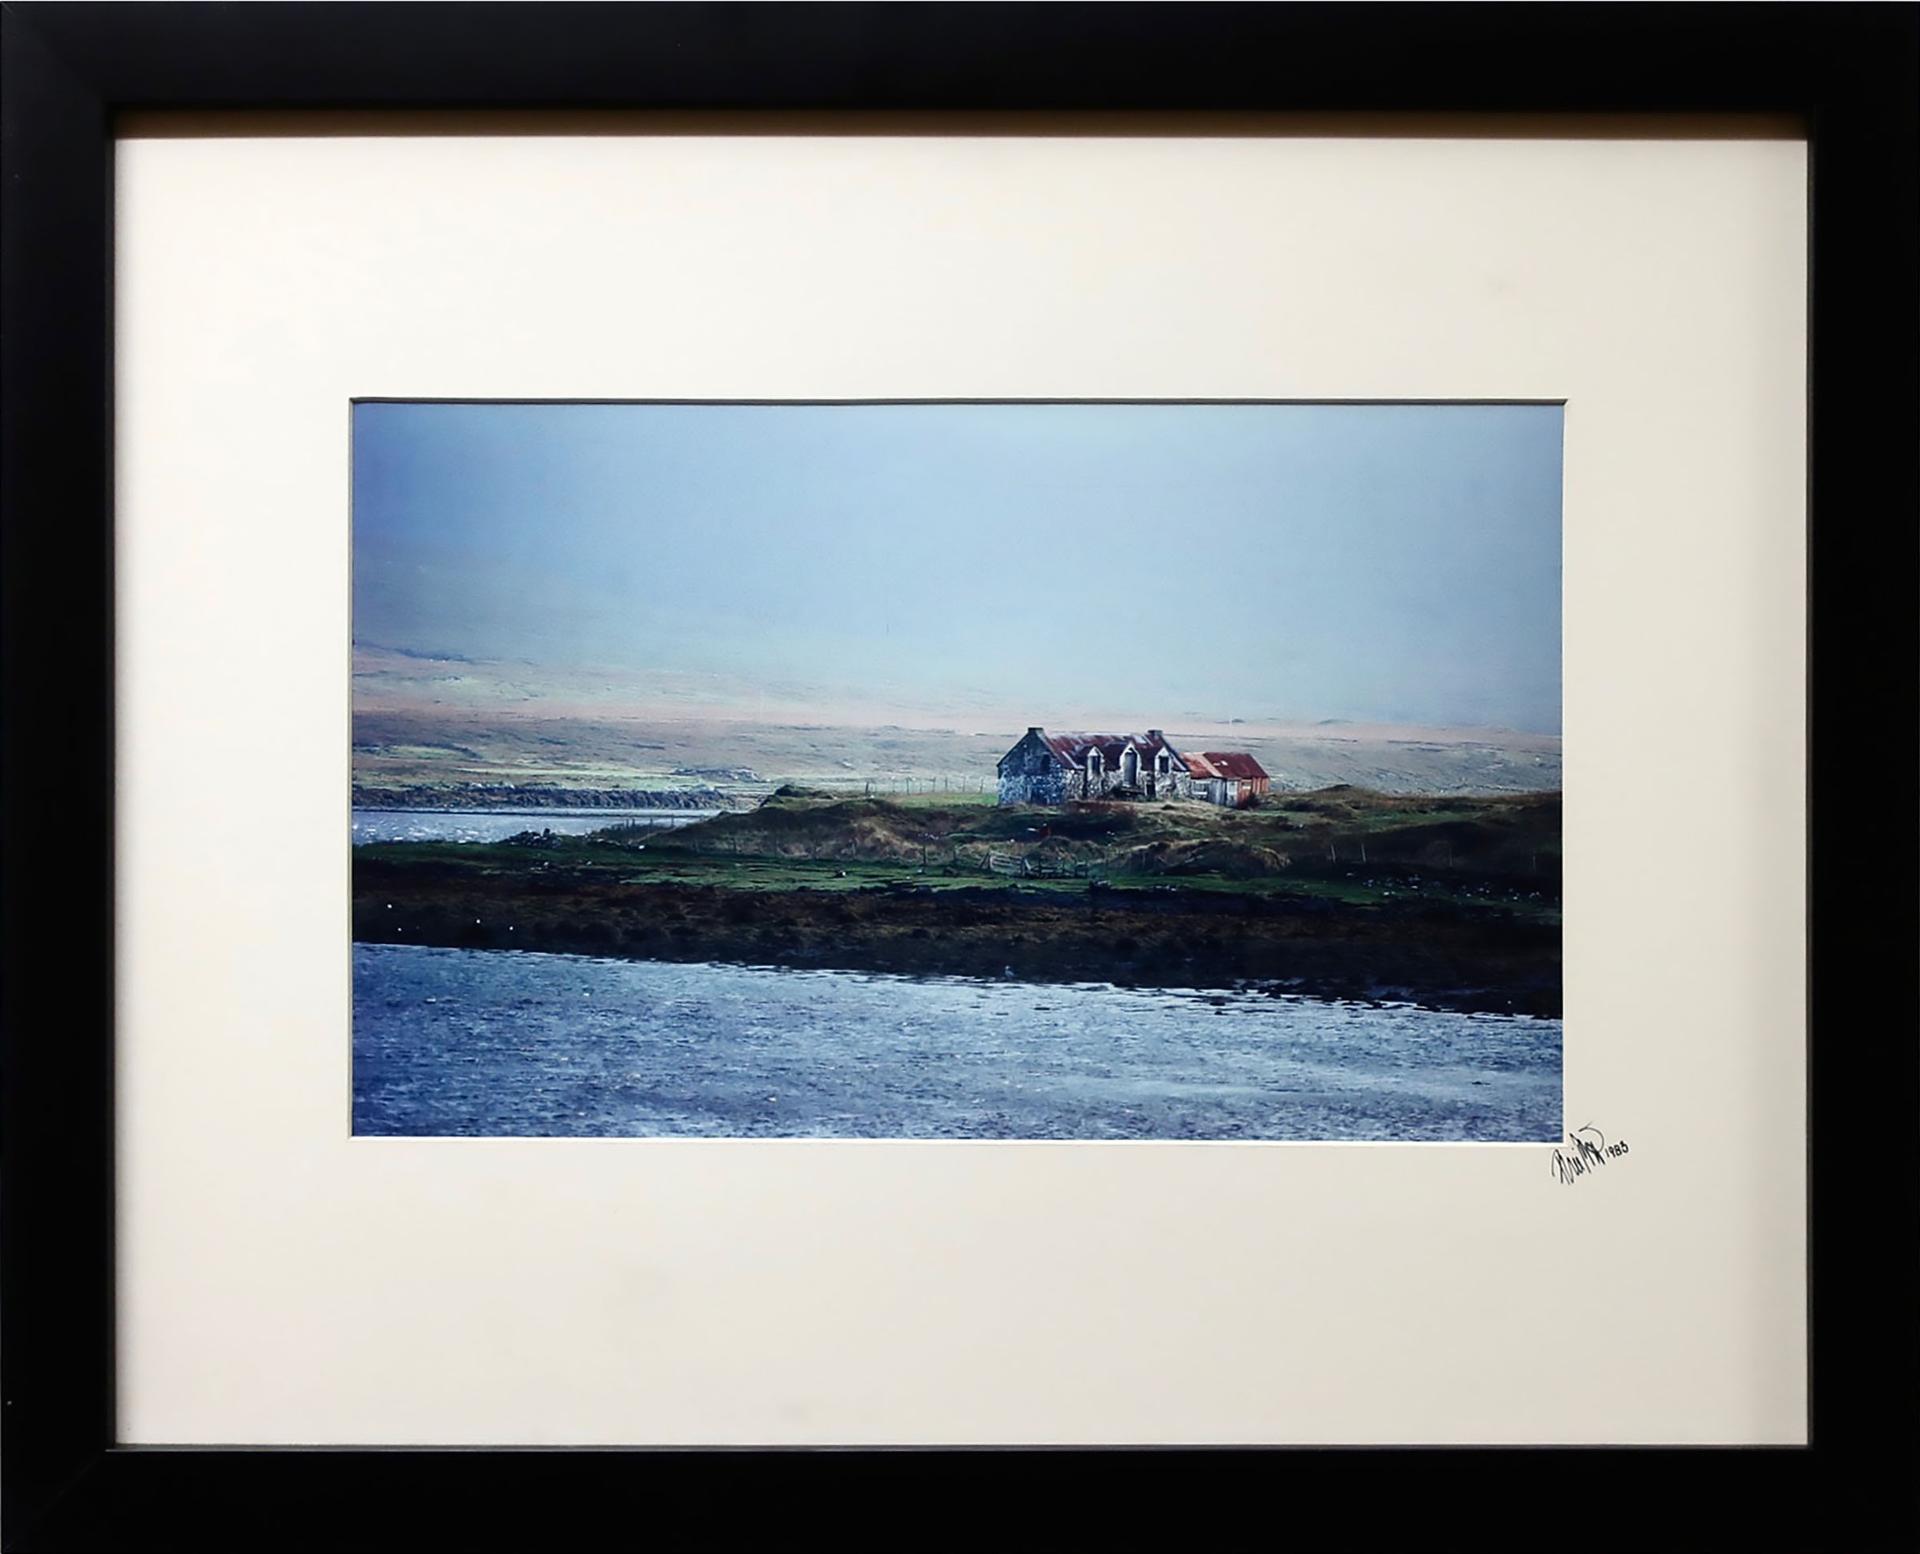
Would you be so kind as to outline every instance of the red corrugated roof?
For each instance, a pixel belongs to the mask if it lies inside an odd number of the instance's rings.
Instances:
[[[1056,756],[1074,769],[1084,769],[1090,751],[1098,748],[1104,769],[1115,770],[1119,768],[1125,748],[1131,744],[1139,753],[1144,768],[1151,769],[1153,758],[1163,748],[1177,765],[1185,766],[1185,758],[1160,735],[1075,732],[1043,733],[1042,737]]]
[[[1269,775],[1252,755],[1246,752],[1206,752],[1200,758],[1215,768],[1220,776],[1234,780],[1270,780]]]

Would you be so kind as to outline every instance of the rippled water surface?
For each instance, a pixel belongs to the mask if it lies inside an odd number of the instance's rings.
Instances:
[[[1561,1130],[1561,1022],[1339,1003],[1250,993],[1002,983],[389,945],[354,945],[354,1127],[356,1134],[1121,1139],[1554,1140]]]

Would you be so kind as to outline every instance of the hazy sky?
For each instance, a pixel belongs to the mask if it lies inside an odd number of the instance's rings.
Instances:
[[[1193,405],[660,406],[359,404],[354,411],[354,630],[359,644],[566,668],[712,673],[766,687],[770,715],[781,696],[807,694],[959,711],[993,707],[1062,727],[1093,710],[1169,726],[1183,716],[1380,720],[1560,731],[1561,410],[1557,406]]]

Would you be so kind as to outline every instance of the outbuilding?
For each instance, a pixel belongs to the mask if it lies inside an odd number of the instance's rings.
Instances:
[[[1246,752],[1206,752],[1186,756],[1196,797],[1203,797],[1216,804],[1238,808],[1251,807],[1269,794],[1271,783],[1270,776],[1253,756]]]

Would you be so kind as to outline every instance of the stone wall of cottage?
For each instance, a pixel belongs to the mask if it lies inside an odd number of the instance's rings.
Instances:
[[[1122,782],[1119,768],[1105,768],[1090,776],[1083,766],[1069,770],[1062,767],[1045,741],[1031,731],[998,763],[998,804],[1055,804],[1109,796]],[[1205,797],[1204,784],[1198,785],[1184,773],[1173,769],[1163,776],[1153,770],[1153,756],[1143,753],[1138,787],[1144,795],[1148,774],[1154,775],[1155,798]]]
[[[1030,732],[1000,761],[998,769],[998,803],[1002,805],[1017,804],[1060,804],[1075,796],[1070,790],[1072,775],[1063,769],[1048,746],[1035,734]]]
[[[1193,797],[1195,785],[1186,774],[1172,768],[1163,776],[1153,770],[1151,756],[1143,756],[1139,781],[1135,785],[1143,796],[1146,792],[1148,775],[1154,776],[1154,799]],[[1070,785],[1069,798],[1106,797],[1123,784],[1119,769],[1107,768],[1095,775],[1089,792],[1088,773],[1076,770]]]

